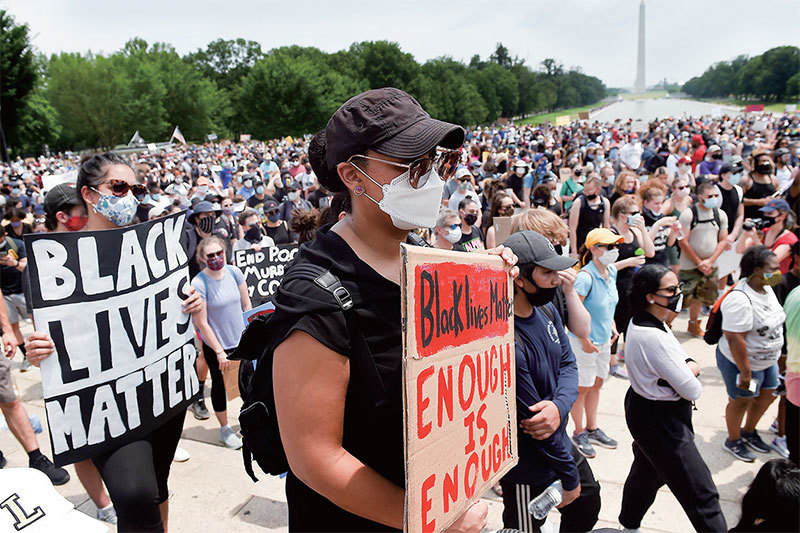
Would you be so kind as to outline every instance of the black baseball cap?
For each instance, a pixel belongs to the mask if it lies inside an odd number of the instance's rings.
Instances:
[[[550,241],[539,233],[531,230],[525,230],[511,234],[503,243],[504,246],[511,248],[518,258],[518,265],[533,264],[552,270],[565,270],[575,265],[578,260],[565,256],[559,255]]]
[[[738,165],[730,163],[726,163],[721,166],[719,173],[721,175],[727,173],[737,173],[743,170],[742,165]]]
[[[398,89],[389,87],[366,91],[345,102],[331,117],[325,129],[326,145],[325,161],[327,168],[325,172],[314,171],[320,177],[326,177],[325,181],[334,181],[333,185],[322,182],[329,190],[341,190],[343,186],[337,173],[332,171],[338,164],[345,161],[352,155],[371,149],[384,155],[401,159],[411,159],[422,156],[438,146],[450,149],[459,149],[465,140],[465,133],[462,127],[432,118],[410,94]]]
[[[53,216],[58,212],[81,204],[75,185],[62,183],[55,186],[46,193],[43,204],[45,212],[48,216]]]

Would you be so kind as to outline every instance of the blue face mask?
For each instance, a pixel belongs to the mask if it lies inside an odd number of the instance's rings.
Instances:
[[[719,198],[707,198],[703,200],[703,206],[707,209],[713,209],[719,207]]]
[[[257,186],[255,190],[256,194],[263,194],[265,189],[264,186]]]
[[[96,204],[93,204],[94,211],[100,214],[116,225],[121,227],[129,225],[133,220],[136,215],[136,210],[139,203],[137,199],[130,193],[123,197],[119,197],[102,193],[94,189],[100,196]]]
[[[742,178],[742,173],[740,172],[741,173],[732,174],[729,179],[729,182],[733,185],[738,185],[740,182]]]
[[[151,194],[150,197],[152,200],[153,201],[157,202],[160,200],[161,196],[161,194],[159,193],[154,193],[156,194]]]
[[[618,155],[618,150],[616,149],[611,149],[609,153],[609,158],[612,160],[616,160]]]
[[[600,163],[604,162],[605,158],[604,155],[597,155],[596,158],[595,158],[598,163]]]

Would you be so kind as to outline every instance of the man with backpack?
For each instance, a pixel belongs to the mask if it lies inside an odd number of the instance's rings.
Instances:
[[[698,201],[681,213],[679,220],[686,237],[678,241],[681,251],[679,278],[683,285],[684,305],[688,304],[690,315],[687,333],[698,338],[703,338],[703,330],[700,325],[699,316],[703,305],[712,306],[718,297],[718,285],[716,261],[728,245],[728,218],[726,212],[720,209],[720,192],[713,183],[706,181],[697,186]]]

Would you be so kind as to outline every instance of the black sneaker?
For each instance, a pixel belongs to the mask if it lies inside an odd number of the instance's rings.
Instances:
[[[193,413],[195,418],[199,420],[205,420],[210,418],[209,412],[207,409],[203,399],[202,398],[197,400],[191,405],[191,409]]]
[[[618,445],[617,441],[607,436],[600,428],[597,428],[593,430],[586,430],[587,435],[589,441],[595,444],[605,448],[612,449],[616,449]]]
[[[742,439],[735,441],[731,441],[726,439],[723,444],[723,449],[738,459],[745,462],[751,463],[755,461],[755,456],[747,447]]]
[[[70,475],[66,470],[60,467],[56,467],[46,456],[42,455],[41,456],[29,464],[30,468],[34,468],[46,474],[54,486],[62,485],[66,483],[70,480]]]
[[[761,438],[758,434],[757,430],[755,430],[751,433],[741,431],[741,440],[751,448],[756,451],[762,453],[769,453],[771,449]]]
[[[0,452],[0,469],[4,468],[7,464],[7,460],[4,456],[1,450]]]

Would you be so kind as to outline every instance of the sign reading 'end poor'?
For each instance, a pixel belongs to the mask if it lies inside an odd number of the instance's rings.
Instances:
[[[501,259],[495,256],[462,253],[403,245],[403,311],[406,495],[405,530],[409,532],[436,532],[445,530],[472,504],[517,463],[513,306],[513,285]]]

